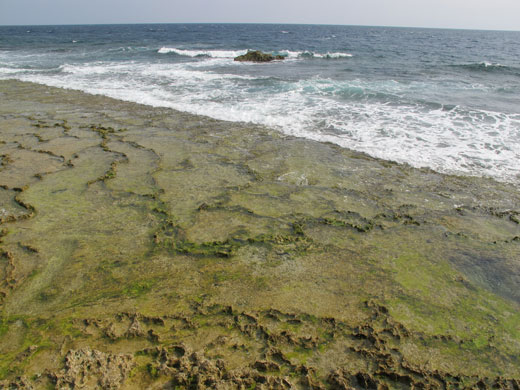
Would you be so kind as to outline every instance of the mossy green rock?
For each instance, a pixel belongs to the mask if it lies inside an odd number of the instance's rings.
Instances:
[[[232,123],[65,90],[14,81],[0,81],[0,388],[205,389],[349,389],[353,388],[516,389],[520,387],[520,192],[517,187],[483,178],[450,176],[384,161],[332,145],[287,136],[259,126]]]
[[[245,62],[270,62],[276,60],[282,60],[286,58],[280,55],[275,56],[271,54],[267,53],[264,53],[260,51],[249,51],[245,54],[240,56],[235,57],[234,61]]]

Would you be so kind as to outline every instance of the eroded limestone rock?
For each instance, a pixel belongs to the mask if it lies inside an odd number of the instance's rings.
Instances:
[[[133,358],[131,355],[119,354],[110,354],[91,349],[88,347],[76,350],[70,350],[65,357],[65,368],[59,372],[51,375],[55,381],[57,389],[91,389],[96,388],[108,390],[114,390],[119,389],[129,374],[134,365]]]

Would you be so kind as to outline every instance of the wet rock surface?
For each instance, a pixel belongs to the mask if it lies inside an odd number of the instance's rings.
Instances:
[[[276,55],[276,56],[268,53],[264,53],[260,51],[249,51],[246,54],[238,56],[234,59],[234,61],[243,62],[270,62],[276,60],[284,60],[285,58],[286,57],[280,55]]]
[[[519,388],[520,368],[520,272],[520,193],[516,187],[486,179],[448,176],[383,161],[337,147],[284,136],[265,128],[226,122],[25,83],[1,81],[0,116],[0,388],[207,389],[292,389]]]

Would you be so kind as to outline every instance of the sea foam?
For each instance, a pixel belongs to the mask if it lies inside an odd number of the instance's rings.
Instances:
[[[168,54],[172,53],[177,55],[195,58],[198,57],[221,58],[226,58],[230,59],[247,53],[250,50],[196,50],[180,49],[172,47],[163,47],[156,51],[160,54]],[[311,58],[332,59],[349,58],[353,56],[351,53],[335,52],[319,53],[308,51],[274,50],[276,51],[265,51],[268,53],[279,55],[289,58]]]
[[[408,101],[402,96],[400,104],[388,104],[390,100],[418,87],[393,81],[369,82],[362,80],[343,82],[315,77],[311,79],[280,84],[261,76],[239,75],[209,71],[186,64],[96,63],[80,65],[64,65],[61,78],[50,74],[23,74],[17,78],[60,87],[71,88],[153,106],[167,107],[224,120],[255,123],[276,128],[288,134],[320,141],[332,142],[341,146],[365,152],[376,157],[410,164],[417,167],[429,167],[442,172],[493,176],[503,180],[517,182],[520,169],[520,149],[516,147],[520,133],[520,115],[481,110],[471,110],[458,106],[447,107],[440,105]],[[341,98],[345,93],[349,96],[348,102]]]
[[[181,56],[194,57],[200,57],[223,58],[233,58],[247,53],[247,50],[239,50],[235,51],[231,50],[188,50],[175,48],[163,47],[158,50],[158,54],[164,54],[173,53]]]

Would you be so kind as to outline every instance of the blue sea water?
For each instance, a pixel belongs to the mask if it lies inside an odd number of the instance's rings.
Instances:
[[[143,24],[137,25],[49,26],[0,27],[0,79],[12,78],[83,91],[150,105],[166,107],[226,120],[257,123],[276,128],[284,133],[334,143],[382,158],[451,173],[490,176],[502,181],[520,184],[520,32],[477,31],[347,26],[251,24]],[[233,58],[252,49],[286,56],[285,60],[267,64],[237,63]]]

